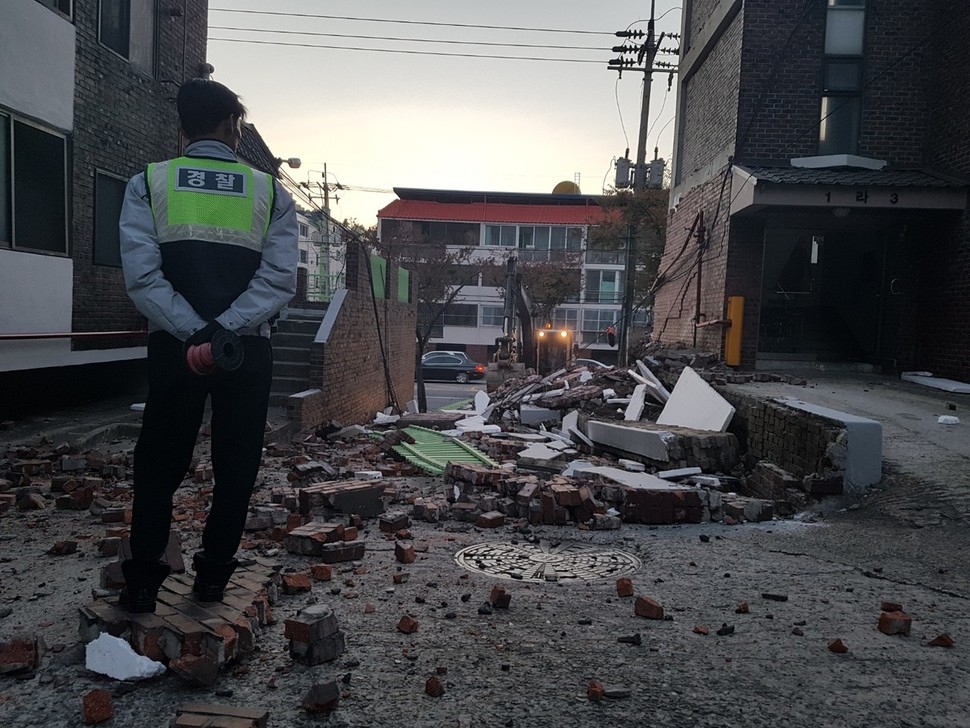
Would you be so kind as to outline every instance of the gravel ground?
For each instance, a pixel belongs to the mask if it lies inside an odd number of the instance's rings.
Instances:
[[[464,523],[412,524],[414,543],[428,545],[413,564],[401,566],[375,520],[365,523],[366,556],[360,563],[342,565],[332,582],[314,583],[312,593],[281,597],[275,608],[276,623],[259,636],[257,652],[225,670],[212,688],[190,688],[170,674],[142,683],[120,683],[87,671],[77,633],[77,607],[87,603],[105,562],[95,548],[105,526],[89,513],[49,510],[0,516],[0,642],[16,635],[40,635],[48,646],[41,668],[26,675],[0,676],[0,722],[5,726],[82,727],[80,697],[95,687],[112,691],[116,717],[104,726],[166,727],[180,704],[201,702],[268,708],[271,726],[464,727],[521,726],[812,727],[970,727],[970,662],[967,651],[970,556],[965,530],[967,509],[946,500],[948,516],[919,523],[885,504],[897,492],[916,502],[920,481],[892,466],[884,487],[859,503],[827,501],[812,518],[733,527],[716,524],[656,527],[625,525],[617,532],[586,532],[570,527],[477,529]],[[617,549],[639,557],[643,567],[631,575],[637,593],[661,602],[670,620],[658,621],[635,617],[632,598],[618,598],[614,577],[577,583],[513,581],[467,570],[455,562],[455,553],[467,545],[537,541]],[[282,621],[310,602],[332,605],[347,640],[347,651],[334,663],[310,668],[289,659]],[[326,718],[305,714],[299,704],[312,683],[343,677],[344,694],[336,711]],[[129,436],[133,426],[101,432],[79,412],[38,426],[97,434],[85,442],[109,451],[131,448],[130,439],[104,440],[113,431]],[[876,629],[882,601],[900,602],[913,621],[911,636],[886,636]],[[497,583],[512,595],[510,608],[483,615],[478,610]],[[271,458],[258,498],[286,479],[286,468]],[[58,557],[45,553],[54,541],[77,539],[80,553]],[[312,560],[283,551],[275,556],[283,568],[307,569]],[[613,696],[591,703],[585,689],[590,679],[599,679]],[[441,698],[424,694],[425,679],[438,672],[447,689]],[[966,493],[967,473],[959,468],[946,482],[951,492]],[[199,540],[193,524],[183,524],[183,549],[190,555]],[[402,635],[395,626],[404,613],[419,621],[417,633]],[[927,641],[945,632],[957,642],[952,649],[926,647]],[[838,637],[849,647],[846,654],[833,654],[826,646]],[[408,582],[394,586],[391,576],[400,569],[410,573]],[[197,486],[186,484],[179,497],[191,498]],[[641,645],[617,642],[639,633]],[[732,635],[717,636],[722,624],[735,628]],[[784,595],[788,601],[765,600],[764,593]],[[425,488],[442,488],[441,481],[425,479]],[[701,624],[711,629],[707,637],[693,632]]]

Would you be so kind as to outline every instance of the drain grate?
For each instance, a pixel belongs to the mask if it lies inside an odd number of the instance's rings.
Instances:
[[[455,561],[466,569],[502,578],[537,582],[554,581],[575,582],[618,577],[633,573],[641,568],[642,564],[639,558],[629,553],[612,549],[605,549],[572,542],[540,541],[536,543],[483,543],[464,548],[456,554]]]

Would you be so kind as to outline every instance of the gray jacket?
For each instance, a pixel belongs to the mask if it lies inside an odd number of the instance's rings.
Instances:
[[[127,291],[137,310],[148,318],[150,331],[163,330],[184,341],[208,323],[166,277],[163,271],[163,256],[156,232],[145,176],[142,172],[128,182],[120,220],[121,255]],[[241,335],[269,335],[269,320],[289,302],[295,293],[298,256],[298,229],[293,199],[278,183],[275,183],[275,197],[266,238],[258,265],[246,288],[215,320],[220,325]],[[212,140],[203,140],[189,144],[184,156],[237,161],[231,149],[223,143]]]

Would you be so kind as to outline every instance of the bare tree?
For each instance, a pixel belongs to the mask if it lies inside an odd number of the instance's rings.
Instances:
[[[430,240],[405,220],[393,225],[385,223],[384,234],[375,247],[384,258],[396,261],[411,273],[411,295],[417,306],[416,341],[416,367],[417,401],[420,412],[427,412],[427,394],[421,366],[421,356],[449,311],[453,309],[456,299],[464,286],[477,284],[483,264],[472,259],[473,247],[455,247]]]

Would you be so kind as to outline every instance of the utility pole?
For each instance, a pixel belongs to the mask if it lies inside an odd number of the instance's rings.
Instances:
[[[614,34],[619,38],[643,39],[642,44],[614,46],[612,50],[620,54],[635,53],[637,59],[621,57],[609,60],[608,67],[622,75],[624,70],[643,70],[644,78],[636,163],[634,167],[632,184],[635,194],[647,189],[651,169],[646,162],[650,99],[653,72],[672,73],[673,63],[657,62],[656,58],[666,34],[655,35],[655,0],[651,0],[651,8],[647,31],[618,31]],[[619,364],[626,367],[629,363],[630,333],[633,324],[636,269],[636,246],[638,231],[636,225],[632,223],[628,229],[623,296],[618,344]],[[629,174],[629,160],[623,159],[624,165],[618,164],[617,187],[630,186],[628,178],[625,183],[621,176]],[[662,160],[654,160],[653,165],[659,164]]]

